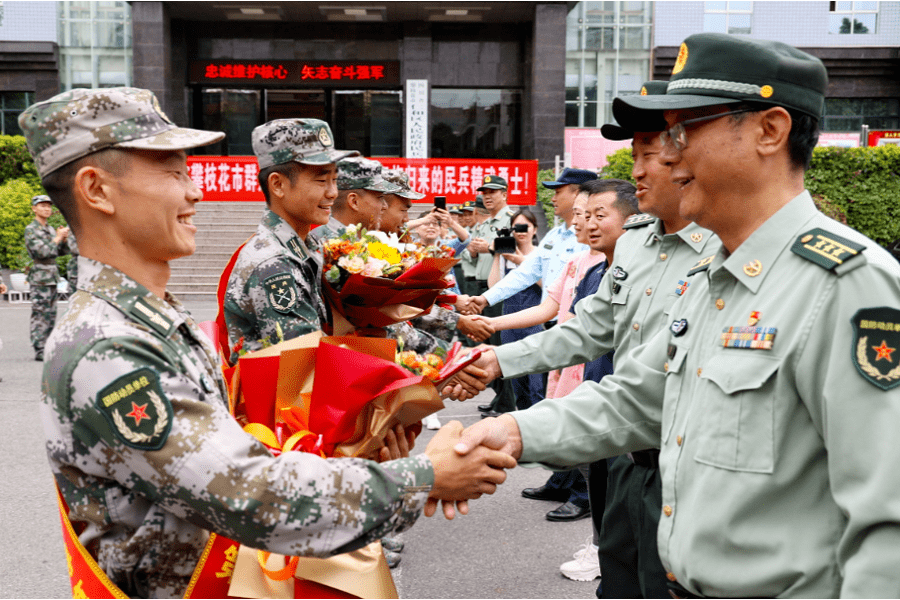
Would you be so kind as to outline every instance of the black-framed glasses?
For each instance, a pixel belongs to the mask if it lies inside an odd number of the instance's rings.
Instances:
[[[664,146],[671,144],[674,149],[678,151],[682,151],[687,147],[688,143],[684,126],[713,120],[730,115],[757,111],[760,109],[750,107],[741,109],[720,113],[705,116],[687,120],[677,123],[660,134],[660,140]]]

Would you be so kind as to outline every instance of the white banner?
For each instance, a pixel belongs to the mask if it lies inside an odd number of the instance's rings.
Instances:
[[[406,95],[405,99],[406,109],[406,158],[429,158],[428,135],[428,113],[429,105],[428,80],[418,80],[408,79],[406,83]]]

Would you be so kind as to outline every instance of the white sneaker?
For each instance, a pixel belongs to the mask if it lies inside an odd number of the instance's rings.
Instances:
[[[425,418],[424,423],[425,427],[430,430],[436,430],[440,429],[441,425],[439,420],[435,414],[430,414]]]
[[[598,552],[598,546],[592,544],[592,535],[581,548],[573,555],[574,559],[561,565],[560,570],[563,575],[568,578],[577,581],[591,581],[601,576]]]

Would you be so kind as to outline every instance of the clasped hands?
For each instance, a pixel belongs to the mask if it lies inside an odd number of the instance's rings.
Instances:
[[[464,430],[461,423],[453,421],[441,428],[428,444],[425,453],[431,460],[434,472],[434,483],[424,510],[426,517],[434,515],[440,502],[445,518],[453,519],[456,513],[468,514],[468,500],[480,498],[483,494],[493,494],[498,486],[506,480],[506,469],[514,468],[521,453],[521,443],[518,427],[513,418],[505,415],[496,419],[484,419]]]

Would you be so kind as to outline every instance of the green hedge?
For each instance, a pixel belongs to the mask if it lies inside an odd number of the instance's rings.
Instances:
[[[35,166],[26,146],[25,138],[21,136],[0,135],[0,185],[10,180],[17,179],[25,179],[33,185],[40,186],[40,180]]]
[[[900,238],[900,146],[891,145],[882,147],[860,148],[819,147],[814,150],[810,169],[806,175],[806,185],[821,211],[831,217],[847,224],[882,245],[886,245]],[[608,156],[609,163],[601,171],[601,176],[618,178],[632,181],[631,170],[633,165],[630,148],[623,148]]]
[[[8,180],[0,186],[0,264],[15,271],[25,271],[33,264],[24,246],[24,228],[35,218],[31,206],[31,198],[36,195],[45,193],[42,187],[25,178]],[[65,220],[55,207],[48,223],[54,227],[66,226]],[[66,255],[57,258],[60,274],[64,274],[70,257]]]

